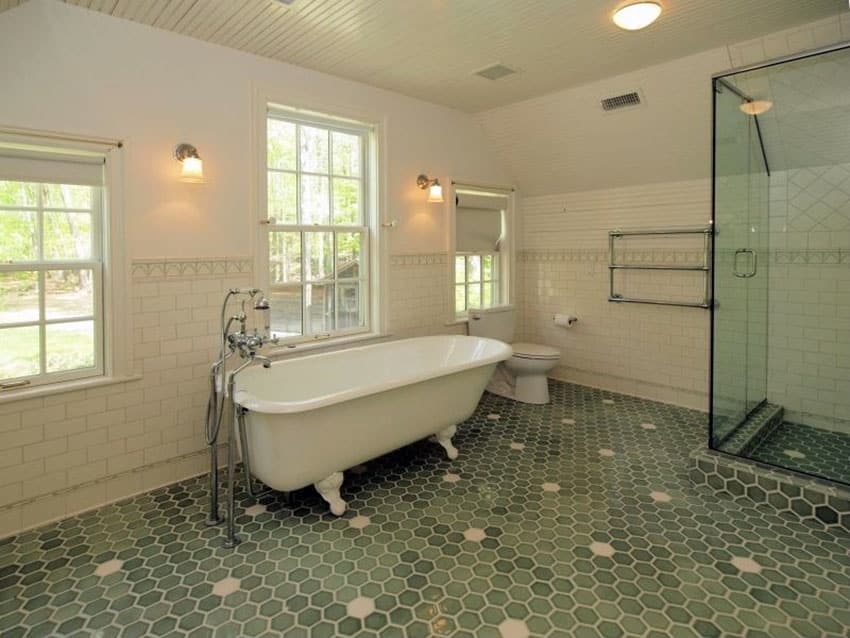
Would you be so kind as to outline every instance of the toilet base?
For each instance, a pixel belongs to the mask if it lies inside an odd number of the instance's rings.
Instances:
[[[541,373],[541,375],[516,376],[515,383],[514,399],[520,402],[532,404],[547,404],[550,400],[547,377]]]

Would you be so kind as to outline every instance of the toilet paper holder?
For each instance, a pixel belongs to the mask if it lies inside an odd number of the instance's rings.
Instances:
[[[567,328],[573,327],[578,321],[578,317],[573,315],[565,314],[553,314],[553,321],[555,325]]]

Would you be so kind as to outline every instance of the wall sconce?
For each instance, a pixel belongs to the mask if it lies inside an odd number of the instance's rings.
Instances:
[[[203,183],[203,162],[199,156],[196,148],[190,144],[182,143],[175,147],[174,153],[175,159],[182,163],[180,181],[192,183]]]
[[[430,179],[426,174],[420,174],[417,178],[417,184],[420,189],[424,190],[427,188],[429,191],[427,202],[431,203],[441,203],[444,201],[441,186],[438,179]]]

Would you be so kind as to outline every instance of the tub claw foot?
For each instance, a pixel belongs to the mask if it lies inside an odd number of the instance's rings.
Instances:
[[[434,435],[434,440],[442,446],[445,450],[449,459],[453,460],[457,458],[459,453],[457,449],[452,442],[452,438],[456,433],[457,429],[456,425],[452,425],[439,432]]]
[[[340,489],[342,485],[344,476],[342,472],[335,472],[326,478],[314,484],[314,487],[324,500],[330,505],[330,509],[333,514],[337,516],[341,516],[345,513],[347,506],[346,502],[340,497]]]

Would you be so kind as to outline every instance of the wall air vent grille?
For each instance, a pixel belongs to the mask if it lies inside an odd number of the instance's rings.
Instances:
[[[601,105],[604,111],[610,111],[625,108],[637,106],[642,103],[641,97],[637,91],[602,99],[601,101]]]

